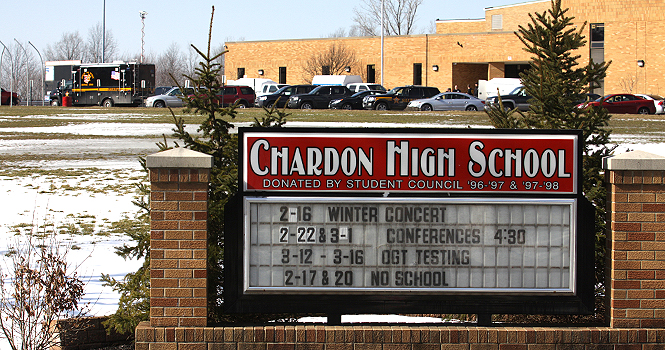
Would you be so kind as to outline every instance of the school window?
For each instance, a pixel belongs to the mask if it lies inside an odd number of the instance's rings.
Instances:
[[[287,68],[285,67],[279,67],[279,84],[286,84],[287,79],[286,76],[287,72]]]
[[[237,71],[237,79],[243,78],[245,75],[245,68],[238,68]]]
[[[376,70],[375,65],[371,64],[373,65],[367,65],[367,83],[376,83]]]
[[[330,66],[322,66],[322,75],[330,75]]]
[[[502,15],[498,14],[500,15],[492,15],[491,18],[491,29],[494,30],[501,30],[503,29],[502,20]]]
[[[413,85],[422,85],[422,64],[420,63],[414,63],[413,66]]]

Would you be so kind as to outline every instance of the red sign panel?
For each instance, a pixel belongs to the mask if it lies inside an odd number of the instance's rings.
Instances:
[[[505,133],[459,133],[333,132],[321,129],[310,132],[276,132],[246,131],[242,133],[243,153],[243,178],[245,191],[351,192],[431,192],[540,193],[577,194],[579,138],[577,134]]]

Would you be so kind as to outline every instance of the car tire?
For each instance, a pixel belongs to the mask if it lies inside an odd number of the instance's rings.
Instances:
[[[60,105],[59,100],[55,99],[53,100],[51,100],[50,105],[56,107]]]
[[[237,104],[237,108],[243,108],[241,109],[247,108],[247,104],[243,101],[242,101]]]
[[[271,101],[267,103],[265,107],[269,109],[271,109],[274,105],[275,104],[274,101]]]
[[[166,106],[164,101],[155,101],[153,105],[156,108],[165,108]]]
[[[102,101],[102,106],[108,108],[115,106],[114,105],[114,103],[112,99],[108,98]]]
[[[421,111],[432,111],[433,109],[431,105],[429,104],[425,104],[421,106]]]
[[[650,114],[650,110],[646,107],[642,107],[638,109],[637,113],[640,114]]]
[[[303,102],[300,107],[300,109],[312,109],[313,107],[312,103],[310,102]]]
[[[351,104],[347,103],[346,103],[342,105],[341,109],[348,110],[352,110],[353,108]]]
[[[387,110],[389,109],[387,104],[382,102],[383,103],[378,103],[375,108],[375,110]]]
[[[472,105],[468,105],[470,106],[467,106],[465,110],[468,111],[476,111],[478,110],[476,106]]]
[[[505,103],[503,104],[504,108],[505,111],[509,111],[514,109],[514,107],[512,103]]]

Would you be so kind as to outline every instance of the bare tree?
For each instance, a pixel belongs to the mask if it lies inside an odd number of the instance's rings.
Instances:
[[[83,314],[71,315],[79,309],[79,302],[84,292],[84,283],[66,262],[66,247],[62,247],[52,234],[46,234],[51,239],[41,239],[35,242],[30,234],[25,242],[19,242],[9,250],[8,256],[0,274],[0,328],[13,350],[34,350],[49,349],[59,343],[55,334],[59,331],[51,325],[60,318],[81,316]]]
[[[181,51],[178,45],[174,42],[168,47],[166,51],[159,55],[156,61],[156,75],[155,84],[159,86],[184,85],[184,79],[183,74],[185,74],[187,65],[185,56]],[[172,81],[176,78],[176,82]]]
[[[46,61],[76,60],[82,60],[84,55],[85,45],[78,31],[75,32],[63,33],[61,39],[52,45],[47,45],[44,56]]]
[[[336,30],[332,32],[325,36],[325,37],[330,38],[340,38],[345,37],[347,36],[347,32],[345,28],[341,27]]]
[[[314,75],[330,75],[343,74],[346,67],[351,67],[357,65],[357,59],[354,52],[342,43],[332,43],[327,50],[315,53],[305,62],[303,68],[304,74],[303,79],[310,82]]]
[[[15,42],[11,42],[7,48],[9,52],[4,54],[4,59],[0,68],[0,73],[1,79],[0,83],[4,88],[12,90],[20,95],[21,101],[32,100],[35,98],[34,92],[37,90],[42,91],[39,87],[41,83],[41,73],[40,64],[34,56],[31,51],[28,51],[28,44],[26,43],[20,45]],[[34,87],[32,96],[31,91],[31,85]]]
[[[384,0],[385,5],[384,18],[384,30],[386,35],[409,35],[415,33],[415,22],[417,9],[421,5],[423,0]],[[382,6],[382,0],[362,0],[360,8],[354,8],[354,24],[351,29],[352,36],[376,36],[380,35]]]
[[[98,62],[103,62],[102,57],[104,57],[104,61],[112,61],[115,57],[117,53],[117,43],[114,38],[110,29],[106,31],[106,37],[104,38],[103,34],[104,30],[102,24],[98,22],[95,26],[91,27],[88,32],[88,37],[85,49],[86,54],[85,58],[86,61],[95,63]]]

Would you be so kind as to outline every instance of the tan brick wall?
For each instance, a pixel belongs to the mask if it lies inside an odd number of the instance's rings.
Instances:
[[[665,170],[661,171],[614,171],[609,173],[609,193],[610,225],[612,233],[609,247],[610,275],[610,325],[614,327],[665,327]]]
[[[411,84],[413,80],[413,63],[423,63],[423,83],[443,89],[457,84],[454,63],[483,63],[499,62],[509,64],[527,63],[531,57],[522,49],[523,45],[513,33],[520,24],[527,24],[529,20],[528,13],[545,12],[550,6],[550,1],[534,1],[486,9],[484,21],[437,21],[437,34],[385,38],[385,69],[384,84],[389,87]],[[605,23],[605,59],[612,62],[605,83],[605,93],[627,92],[665,94],[665,84],[660,83],[665,73],[665,52],[662,48],[665,36],[665,2],[653,0],[596,0],[591,7],[588,1],[576,0],[563,0],[563,6],[569,8],[568,15],[575,17],[576,24],[580,27],[585,23]],[[308,78],[303,75],[302,65],[313,53],[326,50],[332,42],[342,42],[355,52],[360,64],[352,69],[352,74],[364,74],[366,64],[376,64],[376,81],[381,82],[380,59],[380,37],[362,38],[314,39],[280,41],[232,42],[227,43],[230,50],[226,58],[226,73],[229,79],[235,79],[238,66],[246,69],[247,77],[258,77],[258,69],[265,69],[265,77],[278,81],[278,67],[287,67],[287,84],[304,83]],[[503,17],[503,30],[491,32],[491,17],[500,13]],[[586,64],[590,58],[588,46],[579,51],[581,65]],[[484,79],[504,76],[491,69],[482,73]],[[646,64],[644,68],[637,67],[637,60],[644,60]],[[435,64],[439,66],[439,72],[433,72],[431,68]],[[589,29],[588,24],[583,33],[588,39]],[[445,9],[441,8],[441,15],[445,15]]]
[[[205,326],[207,322],[207,195],[209,176],[209,169],[179,169],[157,168],[150,170],[151,192],[151,262],[150,321],[152,326]]]

